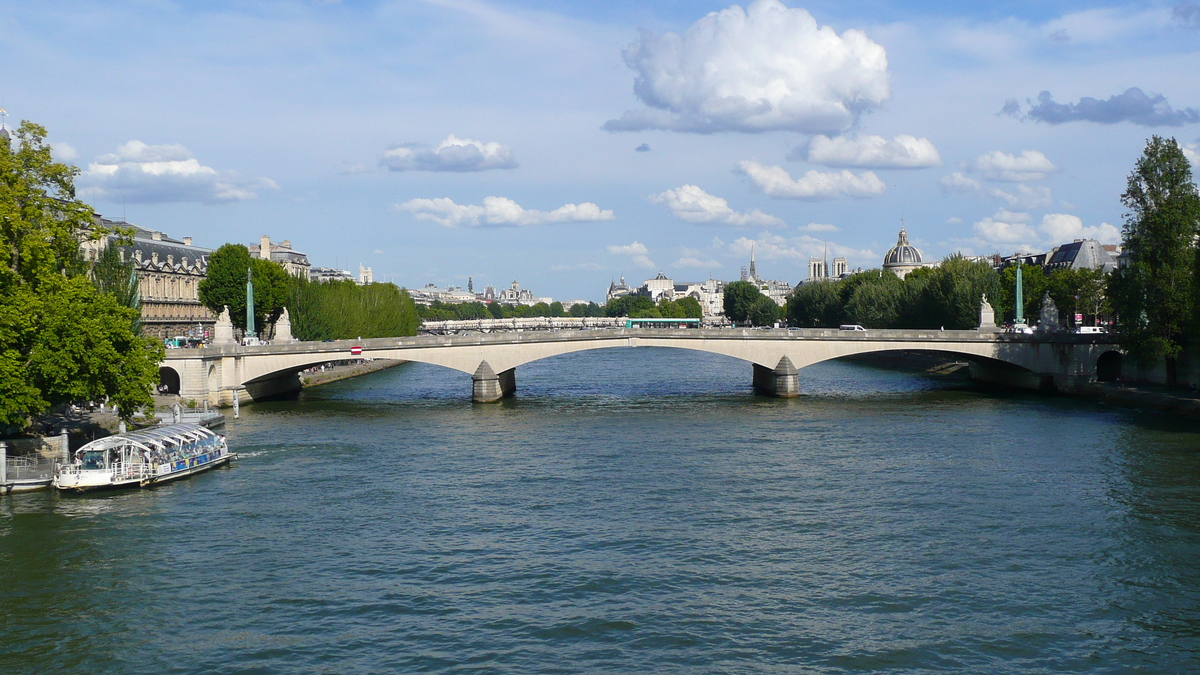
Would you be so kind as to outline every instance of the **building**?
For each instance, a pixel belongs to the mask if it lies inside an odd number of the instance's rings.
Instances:
[[[630,287],[626,284],[625,277],[622,275],[619,283],[610,282],[610,286],[606,294],[606,302],[610,302],[616,299],[636,293],[636,290]]]
[[[210,335],[216,318],[198,299],[198,285],[207,275],[208,259],[213,250],[192,245],[192,237],[174,239],[164,233],[129,223],[112,221],[95,214],[93,218],[97,226],[112,230],[119,227],[133,231],[132,245],[120,246],[121,261],[132,260],[138,278],[142,331],[144,335],[161,338],[183,335],[201,338]],[[111,245],[117,245],[117,236],[112,234],[94,241],[81,242],[81,253],[86,260],[95,261],[103,250]]]
[[[646,280],[641,288],[638,289],[638,294],[647,297],[656,304],[663,300],[675,300],[675,283],[660,271],[653,279]]]
[[[840,257],[834,258],[832,266],[832,274],[829,273],[827,257],[815,257],[810,257],[809,264],[809,272],[808,281],[836,279],[840,279],[848,275],[848,260],[844,257]]]
[[[888,251],[883,260],[883,269],[892,272],[902,280],[911,272],[925,266],[920,252],[916,247],[909,244],[906,230],[902,227],[899,233],[897,244]]]
[[[365,285],[373,283],[373,273],[372,268],[363,266],[360,263],[358,273],[358,285]]]
[[[674,287],[674,296],[676,300],[685,297],[692,297],[698,301],[705,316],[718,316],[723,315],[724,310],[723,306],[725,282],[711,278],[703,282],[675,282]]]
[[[742,268],[741,281],[753,283],[763,294],[768,296],[780,306],[784,306],[792,289],[791,285],[779,280],[765,280],[759,277],[757,273],[754,251],[752,246],[749,269]]]
[[[1118,258],[1120,254],[1120,247],[1113,245],[1103,245],[1094,239],[1078,240],[1058,246],[1049,253],[1044,266],[1047,271],[1057,269],[1098,269],[1105,273],[1110,273],[1118,267]]]
[[[259,244],[248,246],[251,256],[269,260],[278,263],[290,274],[307,280],[311,279],[311,265],[306,255],[293,249],[289,240],[284,240],[276,244],[271,243],[269,236],[262,234]]]
[[[530,306],[540,303],[552,304],[553,300],[551,297],[535,297],[529,289],[521,289],[518,281],[513,281],[509,288],[501,290],[496,294],[495,302],[507,305],[526,305]]]
[[[348,270],[339,270],[334,268],[320,267],[312,267],[309,271],[309,280],[316,282],[347,281],[355,281],[354,276]]]

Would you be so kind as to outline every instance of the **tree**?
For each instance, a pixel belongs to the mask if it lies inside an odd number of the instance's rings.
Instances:
[[[141,326],[140,316],[141,304],[139,291],[140,283],[132,256],[122,256],[128,249],[128,240],[119,240],[104,247],[92,265],[90,272],[91,279],[99,291],[111,295],[120,306],[137,310],[137,317],[133,322],[132,328],[135,333],[140,332]]]
[[[291,292],[289,288],[289,275],[280,265],[265,259],[251,257],[247,248],[240,244],[224,244],[210,255],[206,277],[198,286],[199,300],[215,314],[219,314],[225,307],[229,307],[231,322],[239,328],[246,329],[246,294],[247,270],[253,270],[255,328],[260,330],[268,323],[274,322],[280,315]]]
[[[868,328],[890,328],[898,326],[902,304],[904,282],[891,272],[877,275],[877,282],[861,283],[853,290],[845,307],[845,322],[861,325]]]
[[[759,297],[763,297],[759,288],[750,282],[744,281],[730,282],[725,287],[723,305],[726,318],[733,322],[744,322],[748,320],[751,307],[756,303]]]
[[[351,281],[315,282],[293,277],[289,279],[289,309],[294,335],[301,340],[313,340],[394,337],[415,335],[419,320],[417,308],[407,293],[390,283],[374,283],[361,286]],[[427,308],[431,313],[444,312],[441,316],[434,314],[430,319],[452,319],[456,317],[449,309]]]
[[[555,301],[549,305],[549,316],[554,317],[561,317],[566,316],[566,313],[561,302]]]
[[[86,276],[86,266],[78,252],[80,239],[107,236],[109,231],[94,225],[91,208],[76,199],[72,180],[78,169],[54,162],[42,126],[23,121],[13,140],[0,138],[0,238],[3,244],[0,269],[0,425],[20,428],[53,405],[106,398],[117,404],[125,420],[152,402],[151,392],[158,379],[158,365],[164,354],[162,345],[134,332],[138,311],[99,289]]]
[[[1021,265],[1022,279],[1023,317],[1028,324],[1034,323],[1039,315],[1043,298],[1047,290],[1050,290],[1050,281],[1042,267],[1035,265]],[[992,304],[998,315],[1005,321],[1015,320],[1015,294],[1017,265],[1010,265],[999,272],[1000,282],[999,290]],[[1058,306],[1059,299],[1052,292],[1052,296]]]
[[[1196,238],[1200,221],[1200,199],[1187,158],[1175,140],[1152,136],[1127,181],[1121,200],[1126,209],[1123,238],[1128,265],[1111,275],[1108,294],[1117,316],[1122,347],[1139,362],[1149,364],[1161,358],[1166,360],[1168,384],[1174,384],[1176,361],[1196,312]]]
[[[764,295],[760,294],[751,306],[747,314],[747,318],[753,326],[770,326],[780,319],[781,309],[774,300]]]
[[[798,285],[790,294],[787,305],[787,316],[789,325],[796,327],[805,327],[810,328],[835,326],[841,323],[842,301],[840,291],[841,281],[817,281]]]
[[[654,303],[647,297],[639,295],[629,295],[609,301],[605,307],[605,314],[610,317],[635,317],[634,312],[647,311],[655,308]]]

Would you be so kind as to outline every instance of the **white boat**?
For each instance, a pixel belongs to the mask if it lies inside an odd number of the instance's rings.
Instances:
[[[114,435],[93,441],[74,451],[74,463],[60,467],[53,484],[58,490],[82,492],[127,487],[146,487],[188,476],[228,463],[235,455],[229,451],[225,437],[197,424],[183,423]]]

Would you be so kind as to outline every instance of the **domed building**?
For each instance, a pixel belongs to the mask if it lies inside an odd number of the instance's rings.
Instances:
[[[897,245],[889,250],[883,259],[883,269],[895,273],[900,279],[904,279],[906,275],[914,270],[924,266],[921,253],[917,248],[909,244],[906,231],[903,227],[899,233]]]

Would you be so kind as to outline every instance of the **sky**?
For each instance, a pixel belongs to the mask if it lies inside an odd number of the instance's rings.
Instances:
[[[847,256],[851,267],[877,268],[902,226],[926,258],[1044,250],[1080,237],[1119,243],[1125,182],[1150,135],[1175,137],[1194,161],[1200,130],[1200,3],[934,2],[756,0],[747,4],[682,0],[592,3],[551,0],[366,0],[201,2],[63,0],[53,3],[0,2],[0,100],[10,128],[28,119],[46,127],[58,159],[78,166],[77,192],[100,213],[208,246],[288,239],[318,267],[373,267],[375,278],[408,287],[522,284],[540,296],[601,301],[611,279],[640,283],[661,271],[675,280],[737,279],[753,248],[760,276],[795,283],[806,277],[810,255]]]

